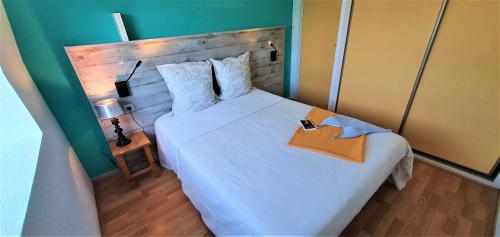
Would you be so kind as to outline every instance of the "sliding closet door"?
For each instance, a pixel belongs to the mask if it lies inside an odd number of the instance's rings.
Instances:
[[[323,108],[327,108],[331,81],[334,56],[335,52],[341,5],[341,0],[305,0],[303,10],[301,44],[300,77],[298,96],[300,101]]]
[[[385,1],[355,0],[353,6],[352,17],[347,44],[345,60],[338,101],[337,112],[362,119],[383,127],[397,131],[399,127],[416,78],[417,73],[439,12],[441,0],[411,1]]]
[[[412,146],[416,149],[486,174],[491,172],[500,154],[500,69],[500,38],[499,34],[500,26],[500,10],[499,1],[495,0],[472,1],[468,0],[464,1],[450,0],[445,12],[430,55],[404,129],[402,135],[407,138]]]

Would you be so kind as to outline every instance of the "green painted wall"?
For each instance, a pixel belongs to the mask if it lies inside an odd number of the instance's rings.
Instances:
[[[76,152],[89,175],[93,178],[114,168],[101,153],[101,145],[106,141],[76,75],[63,49],[64,45],[79,45],[120,41],[110,13],[117,12],[124,14],[124,21],[131,39],[141,39],[213,32],[282,25],[286,26],[286,51],[290,53],[290,43],[292,15],[292,0],[159,0],[155,1],[123,0],[50,0],[46,1],[36,0],[4,0],[4,5],[24,62],[39,89]],[[285,64],[285,91],[288,91],[289,77],[290,54],[287,54]]]

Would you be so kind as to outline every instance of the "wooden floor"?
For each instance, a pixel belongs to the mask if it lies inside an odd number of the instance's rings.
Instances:
[[[498,195],[498,191],[473,182],[461,177],[423,163],[416,160],[412,179],[404,190],[399,192],[393,188],[393,185],[387,182],[382,185],[344,232],[348,236],[392,236],[396,235],[404,236],[491,236],[493,232]]]
[[[461,177],[416,161],[414,169],[414,176],[406,188],[402,191],[396,191],[391,183],[385,182],[346,229],[342,235],[349,236],[394,236],[399,235],[488,236],[492,235],[498,196],[497,191],[478,184]],[[99,209],[102,231],[105,236],[117,235],[124,236],[156,235],[199,236],[212,235],[203,223],[197,211],[183,193],[179,182],[175,174],[169,171],[163,170],[160,178],[154,178],[147,174],[138,179],[138,185],[134,188],[127,183],[121,174],[112,175],[94,182]]]

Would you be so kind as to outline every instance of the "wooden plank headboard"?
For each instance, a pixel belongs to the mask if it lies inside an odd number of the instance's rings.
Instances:
[[[215,33],[175,37],[160,38],[113,43],[64,47],[93,109],[95,102],[109,98],[117,98],[122,105],[133,103],[135,109],[134,116],[143,127],[150,138],[154,139],[154,122],[157,118],[171,110],[172,100],[164,80],[156,69],[156,65],[171,63],[179,63],[189,61],[200,61],[212,58],[219,59],[231,56],[237,56],[250,50],[250,62],[253,85],[258,88],[280,95],[283,91],[284,67],[284,44],[285,40],[284,27],[274,27]],[[114,82],[128,76],[139,58],[143,62],[129,82],[131,96],[119,99],[114,86]],[[132,119],[129,113],[119,117],[120,123],[125,132],[132,132],[141,129]],[[107,140],[114,138],[114,127],[108,122],[99,121]],[[278,50],[278,60],[273,62],[269,59],[272,48],[268,45],[269,40],[273,42]]]

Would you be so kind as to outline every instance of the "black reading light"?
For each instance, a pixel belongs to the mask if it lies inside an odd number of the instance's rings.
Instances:
[[[126,97],[130,95],[130,91],[128,87],[128,83],[127,83],[135,72],[137,68],[141,65],[142,61],[140,59],[136,64],[132,72],[129,76],[125,81],[121,81],[115,82],[115,86],[119,97]]]
[[[272,41],[270,41],[268,42],[270,46],[275,50],[271,51],[270,56],[271,61],[276,61],[277,59],[277,52],[278,52],[274,45]]]

